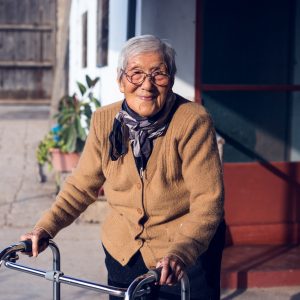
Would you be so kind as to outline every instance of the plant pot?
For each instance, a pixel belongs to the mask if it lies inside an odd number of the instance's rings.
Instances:
[[[51,149],[52,164],[54,169],[55,170],[59,172],[70,172],[76,167],[79,160],[80,155],[81,154],[76,152],[72,153],[64,153],[59,150],[60,149],[55,149]]]

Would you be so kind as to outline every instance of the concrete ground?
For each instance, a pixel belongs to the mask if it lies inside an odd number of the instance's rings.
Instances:
[[[35,150],[39,142],[47,131],[49,124],[48,107],[40,106],[0,106],[0,172],[1,176],[0,185],[0,250],[19,240],[20,235],[31,229],[43,211],[49,207],[55,198],[55,182],[50,173],[47,183],[39,183],[37,166],[35,158]],[[89,217],[85,217],[59,233],[55,240],[61,250],[61,258],[62,270],[66,275],[104,284],[106,280],[106,273],[104,265],[104,256],[99,237],[100,225],[84,222]],[[6,300],[41,299],[45,300],[52,299],[52,283],[44,279],[8,269],[3,266],[0,269],[0,299]],[[279,288],[236,290],[222,291],[222,300],[250,300],[254,299],[273,300],[300,300],[300,287],[281,287]],[[107,296],[98,294],[97,292],[85,290],[76,287],[62,285],[62,299],[107,299]],[[37,258],[29,258],[22,255],[18,263],[45,270],[51,270],[52,266],[51,250],[47,250]]]
[[[0,250],[18,241],[21,234],[30,231],[39,217],[54,201],[56,187],[53,174],[48,172],[48,181],[42,185],[39,181],[38,170],[35,155],[35,149],[49,128],[49,107],[37,106],[0,106],[0,172],[1,176],[0,185]],[[66,275],[100,283],[106,283],[106,273],[104,265],[104,257],[99,238],[99,224],[88,224],[84,222],[74,224],[59,234],[55,239],[60,249],[62,269]],[[10,300],[25,299],[52,299],[52,283],[44,279],[8,269],[3,266],[0,269],[0,299]],[[30,258],[22,255],[18,263],[49,271],[52,267],[52,259],[51,252],[48,248],[44,253],[37,258]],[[62,299],[106,299],[107,297],[71,286],[62,286]]]

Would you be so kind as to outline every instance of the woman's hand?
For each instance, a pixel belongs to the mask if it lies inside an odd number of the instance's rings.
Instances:
[[[161,275],[159,283],[161,285],[170,285],[170,286],[174,285],[180,281],[183,276],[184,272],[185,265],[184,264],[178,257],[173,255],[170,255],[163,258],[157,263],[156,268],[162,268]]]
[[[22,241],[27,240],[31,240],[32,242],[32,253],[24,253],[30,256],[37,257],[39,253],[43,251],[47,248],[47,244],[45,242],[43,245],[39,246],[39,241],[42,239],[48,239],[51,237],[50,236],[44,229],[40,228],[35,228],[34,230],[21,236],[20,239]]]

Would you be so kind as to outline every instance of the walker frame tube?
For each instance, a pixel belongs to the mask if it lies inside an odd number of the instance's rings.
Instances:
[[[60,253],[56,244],[51,240],[49,240],[49,247],[51,248],[53,256],[53,270],[49,272],[20,265],[16,263],[17,257],[15,252],[28,252],[31,247],[31,241],[24,241],[11,245],[0,252],[0,267],[4,261],[5,267],[18,271],[24,272],[32,275],[45,278],[53,282],[53,300],[60,300],[60,283],[71,285],[92,290],[118,297],[125,297],[125,300],[132,300],[136,297],[141,297],[152,292],[148,284],[158,281],[160,276],[160,270],[152,270],[147,273],[136,278],[127,289],[104,285],[66,276],[60,271]],[[181,281],[181,298],[184,300],[189,300],[190,296],[189,291],[189,281],[187,276],[185,273]]]

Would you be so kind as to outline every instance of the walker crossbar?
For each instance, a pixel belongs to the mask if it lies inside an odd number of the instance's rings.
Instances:
[[[132,300],[136,298],[150,293],[151,291],[149,284],[158,281],[160,274],[160,270],[152,270],[145,274],[140,276],[133,281],[127,289],[104,285],[66,276],[60,271],[60,255],[58,247],[53,241],[49,240],[49,247],[51,248],[53,255],[53,271],[44,271],[17,264],[16,261],[18,258],[16,254],[18,252],[31,252],[31,241],[24,241],[11,245],[0,252],[0,267],[4,261],[4,266],[11,269],[27,273],[35,276],[42,277],[53,282],[53,300],[60,300],[60,283],[71,285],[92,290],[118,297],[125,297],[125,300]],[[188,278],[185,274],[181,281],[181,293],[182,299],[187,300],[189,299],[189,282]]]
[[[85,288],[112,295],[120,297],[124,297],[125,295],[126,289],[111,287],[95,283],[66,276],[62,272],[56,273],[58,275],[51,278],[53,279],[47,278],[53,271],[48,272],[32,268],[14,263],[7,261],[3,264],[8,268],[27,273],[36,276],[45,278],[54,282],[62,283],[66,284]],[[59,300],[61,297],[54,297],[55,300]]]

